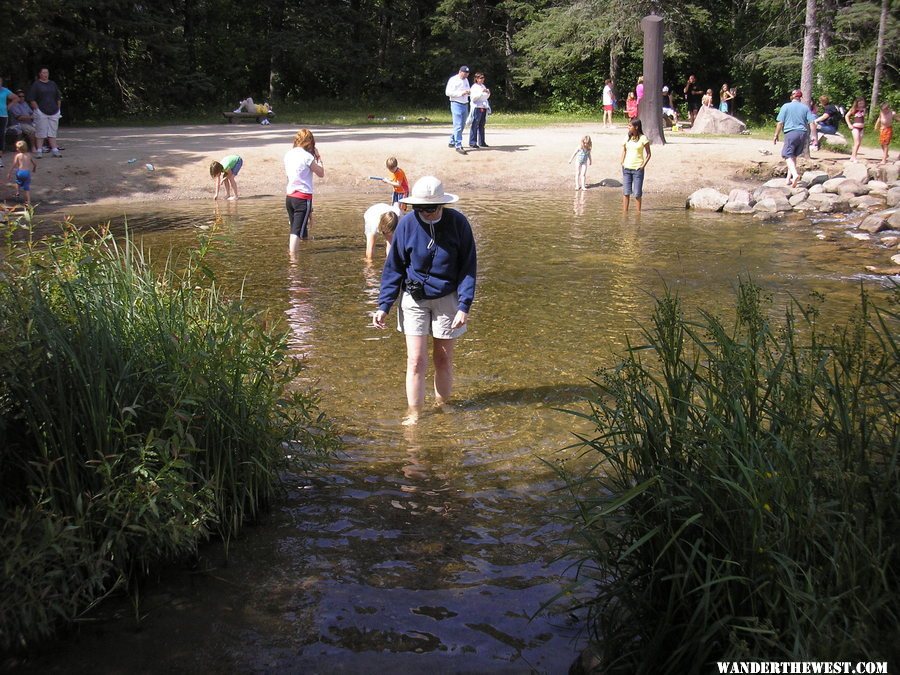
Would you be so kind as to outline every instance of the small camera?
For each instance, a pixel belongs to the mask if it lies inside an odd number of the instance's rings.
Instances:
[[[406,285],[406,290],[414,300],[418,301],[425,298],[425,292],[423,283],[417,280],[407,280]]]

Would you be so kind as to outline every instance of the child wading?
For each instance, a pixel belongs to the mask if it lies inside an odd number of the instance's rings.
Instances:
[[[30,190],[32,174],[36,169],[36,164],[28,150],[28,144],[21,140],[16,143],[16,149],[17,153],[14,158],[12,165],[8,173],[7,180],[11,179],[13,173],[15,170],[16,190],[15,195],[18,199],[20,192],[24,193],[24,203],[30,206]]]
[[[230,155],[225,157],[220,161],[213,161],[210,165],[210,176],[216,180],[214,199],[218,198],[221,185],[224,183],[226,192],[226,198],[229,200],[238,200],[238,191],[235,179],[239,173],[243,165],[243,161],[241,157],[237,155]]]
[[[582,138],[580,147],[575,150],[568,163],[570,163],[577,158],[575,174],[575,190],[586,190],[586,174],[587,168],[591,163],[591,158],[592,142],[590,136],[587,135]]]
[[[390,177],[383,179],[385,183],[391,185],[393,189],[391,204],[398,204],[400,209],[405,212],[407,207],[400,200],[408,196],[409,192],[409,183],[404,171],[398,165],[398,160],[394,157],[389,157],[386,161],[385,165],[390,173]]]
[[[644,179],[644,170],[651,157],[650,143],[648,138],[642,133],[642,125],[640,119],[633,119],[629,125],[628,130],[628,136],[623,146],[621,162],[623,173],[623,212],[627,212],[629,208],[630,196],[634,195],[637,211],[641,211],[642,188]]]

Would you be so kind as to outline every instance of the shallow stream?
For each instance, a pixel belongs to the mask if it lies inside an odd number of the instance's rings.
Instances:
[[[267,520],[231,544],[227,565],[218,545],[203,552],[210,572],[174,571],[145,591],[136,625],[126,601],[108,603],[80,632],[54,645],[24,669],[36,672],[375,672],[565,672],[584,642],[576,616],[540,609],[570,581],[571,560],[559,559],[565,530],[552,515],[560,510],[558,484],[547,464],[572,456],[566,448],[585,424],[559,408],[581,408],[595,370],[613,362],[666,285],[680,294],[688,308],[728,312],[739,275],[746,275],[772,293],[777,313],[791,294],[804,304],[812,291],[828,296],[828,318],[844,316],[858,296],[860,281],[877,297],[885,282],[851,275],[864,267],[867,252],[853,241],[820,241],[806,221],[764,224],[747,217],[685,211],[681,201],[647,198],[644,214],[621,217],[619,192],[596,190],[574,195],[466,194],[458,206],[471,220],[478,244],[480,276],[468,334],[457,343],[456,399],[451,413],[425,415],[416,428],[403,428],[405,347],[400,333],[371,328],[383,248],[372,265],[365,263],[361,216],[372,196],[317,198],[313,235],[294,262],[287,255],[287,227],[280,199],[140,205],[128,209],[128,224],[157,258],[195,243],[199,227],[215,225],[218,239],[210,258],[222,284],[286,319],[295,351],[307,358],[306,382],[321,389],[323,409],[335,419],[346,444],[328,482],[311,484],[290,476],[288,495]],[[122,207],[75,214],[77,222],[121,221]]]

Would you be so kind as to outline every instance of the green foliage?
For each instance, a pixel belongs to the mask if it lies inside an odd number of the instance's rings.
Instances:
[[[817,77],[814,89],[814,98],[817,99],[821,95],[827,95],[833,102],[849,107],[853,100],[862,90],[860,76],[858,70],[848,58],[841,57],[834,48],[828,50],[825,56],[817,60],[815,65]]]
[[[864,296],[854,321],[827,334],[819,325],[817,307],[792,307],[781,325],[770,324],[762,291],[749,283],[740,284],[732,327],[705,311],[696,322],[684,318],[678,299],[668,294],[659,300],[651,324],[643,329],[644,344],[632,346],[619,366],[602,372],[588,418],[597,431],[576,445],[589,467],[578,474],[561,470],[570,494],[579,583],[593,596],[583,603],[607,673],[708,673],[716,660],[882,660],[895,655],[900,573],[900,426],[900,350],[897,312],[872,310]]]
[[[70,228],[38,245],[9,246],[0,278],[0,465],[0,549],[3,553],[0,595],[11,600],[0,604],[0,650],[29,643],[74,618],[118,584],[133,585],[154,564],[190,556],[213,532],[227,540],[268,507],[279,488],[279,473],[289,455],[296,470],[314,471],[336,447],[329,423],[318,411],[316,395],[295,389],[299,363],[288,354],[286,332],[269,326],[264,317],[221,292],[203,261],[211,240],[204,239],[180,272],[170,260],[159,275],[127,237],[123,246],[107,233],[84,234]]]

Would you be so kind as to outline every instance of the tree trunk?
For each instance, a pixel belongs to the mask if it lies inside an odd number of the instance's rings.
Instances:
[[[644,133],[652,144],[666,144],[663,128],[661,91],[663,75],[663,19],[655,15],[649,15],[642,19],[641,26],[644,36],[644,55],[643,59],[644,93],[639,105],[639,115]]]
[[[831,46],[832,40],[834,33],[833,28],[833,24],[836,11],[836,0],[822,0],[821,6],[817,15],[819,24],[818,27],[818,55],[820,58],[824,57],[827,51]]]
[[[876,60],[871,99],[870,118],[874,118],[878,114],[878,110],[880,90],[880,82],[884,66],[884,50],[885,34],[890,0],[882,0],[882,6],[877,43]]]
[[[282,33],[284,28],[285,0],[273,0],[270,8],[269,25],[269,71],[268,94],[267,100],[272,104],[276,101],[278,74],[282,59]]]
[[[816,42],[816,0],[806,0],[806,12],[804,30],[804,42],[800,88],[803,93],[803,100],[808,103],[812,101],[813,67],[813,61],[815,56]]]

